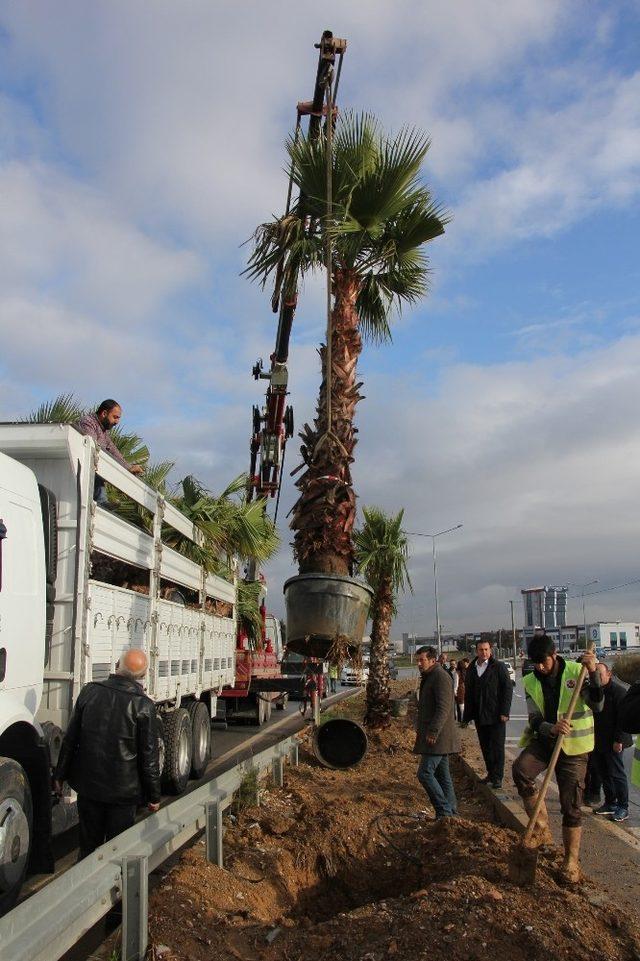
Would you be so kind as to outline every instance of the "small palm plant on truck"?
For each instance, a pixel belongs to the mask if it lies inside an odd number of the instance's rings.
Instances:
[[[351,114],[339,119],[331,137],[290,139],[287,145],[293,181],[304,201],[286,215],[258,227],[246,273],[265,284],[278,269],[284,298],[295,297],[299,277],[326,269],[329,277],[327,341],[320,349],[322,377],[314,422],[301,429],[302,472],[296,483],[300,494],[293,509],[294,551],[301,575],[287,582],[289,649],[326,656],[343,624],[319,623],[328,612],[315,602],[319,596],[332,596],[335,609],[337,595],[357,594],[358,582],[353,580],[354,562],[353,530],[356,514],[356,500],[351,474],[357,431],[354,421],[357,404],[362,398],[357,370],[364,339],[384,344],[391,339],[390,321],[394,312],[427,296],[429,272],[425,246],[443,233],[447,218],[422,180],[422,166],[429,148],[429,137],[410,127],[393,136],[386,135],[372,116]],[[360,607],[355,618],[362,634],[370,592],[362,592],[357,601]],[[308,611],[308,622],[299,615]]]

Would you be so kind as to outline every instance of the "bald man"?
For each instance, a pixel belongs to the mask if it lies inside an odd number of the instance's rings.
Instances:
[[[116,672],[103,681],[87,683],[80,692],[65,736],[54,778],[54,790],[60,795],[64,780],[77,792],[80,827],[80,859],[133,824],[138,805],[145,803],[150,811],[158,811],[160,798],[158,727],[154,703],[145,694],[141,682],[147,671],[148,661],[145,653],[137,649],[127,649],[116,664]]]

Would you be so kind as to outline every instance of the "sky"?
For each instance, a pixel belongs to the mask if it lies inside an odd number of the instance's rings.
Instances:
[[[437,540],[441,624],[445,633],[508,626],[511,598],[521,623],[520,588],[556,583],[587,584],[587,619],[640,620],[640,584],[607,590],[640,577],[638,505],[640,482],[640,69],[637,55],[640,3],[535,0],[431,2],[257,2],[94,0],[7,0],[0,12],[0,420],[22,416],[44,400],[69,390],[87,404],[113,395],[123,403],[125,427],[143,435],[155,460],[173,460],[175,481],[191,472],[215,491],[247,468],[252,404],[262,403],[264,386],[251,379],[251,366],[272,352],[276,326],[267,293],[241,276],[253,228],[283,210],[286,188],[283,143],[295,124],[295,104],[312,96],[319,36],[326,27],[348,40],[340,88],[340,107],[373,112],[390,132],[412,123],[432,136],[423,178],[453,218],[444,235],[430,245],[431,293],[424,302],[394,319],[392,345],[365,345],[359,369],[364,385],[353,479],[360,504],[405,511],[406,530],[430,534],[462,523],[464,527]],[[301,292],[290,352],[290,395],[298,426],[312,415],[320,375],[317,350],[324,328],[322,288],[309,282]],[[415,593],[400,598],[394,632],[430,633],[435,629],[431,540],[411,536],[409,567]],[[282,550],[267,568],[270,609],[283,614],[282,582],[294,572],[285,517],[295,498],[287,476],[280,511]],[[581,620],[581,601],[573,597],[568,619]],[[289,468],[298,464],[295,438],[286,452]]]

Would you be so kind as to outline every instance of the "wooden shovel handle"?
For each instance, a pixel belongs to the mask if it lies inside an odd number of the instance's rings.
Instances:
[[[564,735],[560,734],[557,738],[537,799],[536,804],[530,818],[522,843],[526,846],[530,840],[534,830],[540,810],[545,800],[548,787],[556,766],[557,760],[563,745]],[[564,719],[570,722],[572,718],[587,672],[587,667],[583,664],[576,686],[574,690]]]

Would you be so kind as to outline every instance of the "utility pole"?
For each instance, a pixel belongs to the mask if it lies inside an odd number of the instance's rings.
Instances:
[[[516,669],[516,660],[517,656],[516,647],[516,635],[514,615],[514,601],[510,599],[511,619],[512,634],[513,656],[513,660],[514,672]]]

